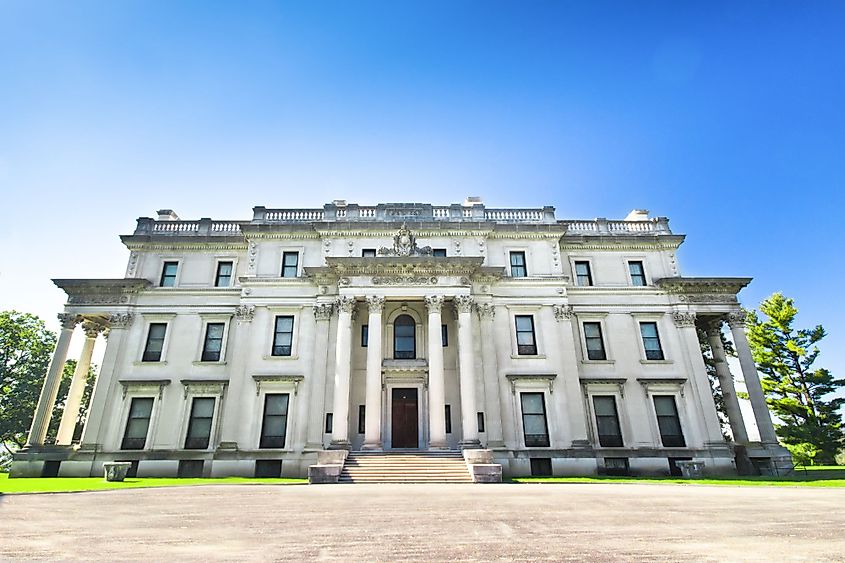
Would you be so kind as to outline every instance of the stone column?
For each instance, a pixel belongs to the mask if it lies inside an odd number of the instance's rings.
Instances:
[[[366,376],[365,417],[365,439],[362,449],[371,450],[382,450],[381,431],[382,401],[382,314],[385,298],[381,296],[372,296],[367,298],[369,310]]]
[[[737,396],[733,378],[727,362],[721,336],[721,330],[722,320],[718,319],[711,322],[707,327],[707,335],[715,366],[716,373],[719,380],[723,398],[734,442],[744,445],[748,443],[748,437]]]
[[[68,349],[75,327],[80,321],[80,316],[64,313],[58,315],[62,328],[49,366],[35,411],[26,446],[31,447],[43,446],[56,400],[62,374],[67,357]]]
[[[442,322],[441,311],[444,298],[440,296],[426,296],[425,301],[428,312],[428,328],[429,378],[428,387],[429,409],[429,448],[434,449],[443,449],[448,447],[445,429],[445,385],[441,328]]]
[[[71,445],[82,400],[87,381],[87,378],[96,341],[97,335],[104,330],[103,325],[90,321],[84,321],[82,325],[86,338],[72,378],[56,439],[56,445],[67,446]]]
[[[493,321],[495,314],[495,306],[489,303],[478,303],[476,307],[480,320],[480,331],[485,402],[485,426],[488,448],[499,448],[504,447],[498,376],[498,372]]]
[[[332,440],[331,449],[349,449],[348,435],[349,401],[351,362],[352,316],[356,303],[355,298],[350,296],[342,296],[338,302],[339,313],[338,320],[338,329],[336,341],[336,362],[334,383]]]
[[[558,355],[560,359],[561,371],[554,384],[561,389],[558,400],[564,401],[569,418],[570,441],[573,448],[587,448],[591,446],[588,436],[588,416],[583,398],[583,390],[578,375],[579,370],[573,326],[573,319],[574,313],[571,305],[565,304],[553,305],[552,309],[559,331],[559,347],[554,351],[549,350],[549,356]]]
[[[468,295],[457,295],[454,300],[455,306],[458,312],[458,328],[459,374],[461,401],[462,425],[462,437],[461,446],[469,448],[476,448],[480,447],[477,415],[475,369],[475,362],[472,332],[472,319],[471,312],[474,300]]]
[[[247,366],[251,356],[251,345],[250,330],[255,314],[255,306],[242,304],[237,306],[229,331],[233,336],[228,337],[232,345],[227,348],[226,358],[231,368],[222,414],[219,418],[220,436],[218,451],[238,451],[239,447],[243,426],[240,413],[249,408],[244,404],[253,397],[245,388],[249,378]]]
[[[778,444],[777,438],[758,375],[753,357],[745,333],[745,312],[740,311],[728,314],[728,322],[730,326],[734,343],[739,359],[747,390],[762,442],[766,444]]]
[[[306,449],[323,449],[323,436],[325,405],[327,364],[329,343],[329,330],[331,318],[335,308],[333,303],[317,303],[313,308],[316,324],[316,340],[314,350],[314,356],[309,387],[309,413]]]

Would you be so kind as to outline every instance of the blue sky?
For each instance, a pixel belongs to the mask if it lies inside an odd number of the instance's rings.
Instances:
[[[132,231],[135,218],[169,206],[185,217],[250,218],[252,206],[317,206],[336,198],[365,203],[384,201],[460,202],[466,195],[481,195],[490,206],[556,206],[561,218],[623,217],[637,206],[670,217],[673,230],[689,235],[679,257],[684,275],[749,276],[756,280],[740,295],[749,307],[776,290],[797,298],[801,324],[823,323],[829,332],[819,364],[845,377],[845,317],[841,297],[845,162],[845,3],[839,2],[343,2],[0,2],[0,307],[36,312],[54,323],[64,295],[48,281],[54,277],[122,277],[127,255],[117,236]]]

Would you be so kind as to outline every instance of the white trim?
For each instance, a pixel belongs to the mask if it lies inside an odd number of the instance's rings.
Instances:
[[[227,347],[231,322],[232,314],[224,313],[200,313],[201,323],[200,337],[198,347],[195,356],[194,365],[206,366],[211,365],[222,365],[226,364]],[[208,323],[222,323],[224,326],[219,360],[215,361],[202,361],[202,355],[204,349],[207,333]]]
[[[295,450],[293,443],[296,429],[296,401],[297,395],[294,381],[262,381],[257,396],[257,408],[253,411],[258,413],[259,419],[252,441],[255,450],[259,451],[282,452],[291,452]],[[285,436],[285,446],[281,448],[261,448],[260,443],[264,420],[264,414],[267,394],[284,394],[288,394],[288,403]],[[321,424],[325,425],[325,413]]]
[[[285,253],[297,253],[297,269],[296,278],[302,278],[304,256],[305,250],[305,246],[282,246],[279,251],[277,272],[278,272],[280,278],[289,279],[296,279],[294,278],[284,278],[283,271],[284,264],[283,259]]]
[[[177,449],[188,451],[194,451],[199,452],[216,450],[218,439],[217,433],[219,428],[219,421],[222,411],[221,406],[223,397],[222,384],[219,392],[191,392],[190,387],[185,391],[182,418],[180,426],[179,442],[177,444]],[[204,449],[194,448],[189,449],[184,447],[187,439],[187,433],[193,401],[197,398],[213,398],[215,401],[212,416],[212,424],[210,429],[208,446]]]
[[[173,324],[177,313],[143,313],[142,316],[144,324],[143,329],[143,336],[140,342],[139,350],[136,354],[136,360],[135,365],[142,366],[146,366],[167,365],[167,355],[171,338]],[[166,324],[165,334],[160,357],[158,361],[144,361],[143,356],[148,342],[150,327],[153,323]]]
[[[159,257],[159,263],[158,274],[153,287],[159,289],[170,289],[179,288],[181,283],[181,276],[184,257],[180,255],[176,256],[167,256],[163,255]],[[162,286],[161,283],[164,271],[164,264],[167,262],[177,262],[177,269],[173,286]]]
[[[640,381],[647,404],[647,410],[650,415],[649,427],[654,445],[658,447],[671,448],[691,447],[689,430],[691,423],[686,408],[684,398],[685,394],[683,390],[684,383],[668,383],[664,381],[650,382]],[[667,446],[663,445],[658,423],[655,405],[653,399],[654,395],[663,396],[673,396],[685,446]]]
[[[647,255],[643,254],[637,255],[628,255],[622,256],[622,259],[625,271],[628,286],[633,287],[648,287],[652,285],[651,280],[646,267]],[[631,274],[630,267],[630,262],[640,262],[642,266],[645,285],[643,286],[638,286],[634,284]]]
[[[564,446],[557,443],[554,438],[557,434],[556,421],[557,416],[552,411],[553,404],[548,381],[541,379],[533,380],[520,380],[512,382],[513,390],[511,399],[513,403],[513,412],[515,412],[518,447],[524,449],[553,449]],[[549,440],[549,446],[526,446],[521,398],[521,392],[542,393],[543,397],[547,431]]]
[[[237,266],[238,268],[238,257],[234,255],[215,255],[212,275],[211,286],[215,288],[230,288],[235,287],[238,281]],[[216,281],[220,262],[232,262],[232,271],[229,285],[225,286],[217,286]]]
[[[508,246],[503,249],[505,257],[506,278],[517,279],[527,278],[531,277],[533,269],[533,264],[531,260],[531,248],[528,244],[523,246]],[[510,254],[513,252],[520,252],[524,253],[525,262],[524,267],[527,274],[523,277],[516,277],[512,276]]]
[[[595,271],[593,265],[592,256],[584,256],[576,254],[569,254],[568,257],[570,265],[572,285],[576,287],[597,287]],[[578,282],[578,277],[575,264],[577,262],[587,262],[591,281],[590,285],[580,285]]]
[[[300,330],[301,312],[304,306],[293,306],[289,308],[275,307],[268,307],[270,314],[270,325],[265,335],[263,349],[266,352],[261,356],[265,360],[295,360],[299,359],[298,352],[299,336]],[[287,356],[272,355],[274,342],[276,318],[280,316],[289,316],[293,317],[293,329],[291,345],[291,354]]]
[[[640,354],[640,363],[645,365],[658,364],[670,364],[674,363],[668,353],[664,336],[667,332],[665,325],[666,312],[632,312],[631,315],[634,325],[634,329]],[[654,322],[656,325],[658,338],[663,356],[662,360],[651,360],[646,357],[646,352],[644,346],[643,336],[641,330],[641,322]]]
[[[546,353],[542,339],[540,336],[540,323],[538,321],[540,316],[542,305],[504,305],[508,312],[510,327],[509,331],[511,340],[511,359],[546,359]],[[516,316],[531,316],[536,350],[536,354],[519,354],[518,349],[516,330]]]
[[[626,403],[624,399],[624,383],[615,381],[606,383],[591,382],[582,384],[585,404],[585,414],[587,418],[587,427],[590,441],[595,449],[601,449],[627,448],[633,434],[631,422],[627,413]],[[616,410],[622,441],[622,446],[600,446],[599,437],[593,399],[594,396],[610,396],[614,398]]]
[[[589,312],[584,313],[578,312],[574,314],[577,320],[581,354],[581,362],[587,364],[611,364],[615,363],[614,357],[610,345],[610,340],[607,336],[607,332],[606,321],[607,313]],[[600,324],[602,342],[605,354],[605,359],[601,360],[595,360],[589,359],[586,343],[586,337],[584,327],[584,322],[596,323]]]

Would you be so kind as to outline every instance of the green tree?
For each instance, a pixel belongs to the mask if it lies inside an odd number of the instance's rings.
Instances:
[[[845,402],[843,398],[824,398],[845,385],[845,379],[835,379],[827,369],[812,367],[820,352],[817,343],[827,335],[821,324],[809,329],[795,329],[793,326],[797,312],[793,299],[784,297],[781,293],[775,293],[760,304],[760,311],[766,318],[761,321],[753,310],[748,317],[748,338],[758,370],[762,376],[761,382],[769,406],[782,424],[777,426],[777,434],[787,447],[814,463],[828,464],[835,463],[836,455],[843,445],[842,420],[839,409]]]

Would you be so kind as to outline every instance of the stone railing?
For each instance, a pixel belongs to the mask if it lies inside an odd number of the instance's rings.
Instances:
[[[332,221],[463,221],[509,223],[530,223],[555,224],[554,207],[519,209],[486,209],[482,203],[466,206],[457,203],[449,206],[434,206],[430,204],[404,203],[364,206],[351,204],[326,204],[323,209],[269,209],[261,207],[254,207],[253,223],[274,223]]]
[[[646,234],[650,235],[671,234],[668,224],[668,217],[658,217],[653,219],[638,221],[626,221],[610,220],[603,218],[598,218],[594,220],[566,220],[560,221],[568,227],[566,233],[570,235],[633,235]]]
[[[149,218],[139,218],[134,235],[179,236],[238,236],[242,233],[240,226],[247,222],[230,220],[214,220],[205,218],[198,220],[167,220],[159,221]]]

